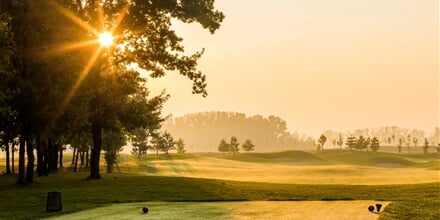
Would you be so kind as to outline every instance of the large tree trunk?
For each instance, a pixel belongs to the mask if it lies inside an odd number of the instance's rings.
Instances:
[[[11,174],[10,163],[10,150],[9,146],[10,140],[5,139],[7,140],[5,140],[6,146],[5,144],[6,158],[6,173],[4,174]]]
[[[74,172],[77,172],[78,159],[80,151],[79,152],[79,148],[76,153],[74,167]]]
[[[42,143],[42,156],[43,154],[42,161],[42,172],[46,177],[48,174],[48,144],[46,140],[43,140]]]
[[[23,128],[21,134],[23,135],[20,137],[19,146],[19,167],[18,179],[17,183],[21,184],[25,184],[26,183],[25,166],[25,143],[26,143],[24,135],[25,133]]]
[[[72,160],[71,165],[74,165],[75,161],[76,149],[76,147],[73,148]]]
[[[63,147],[62,145],[59,149],[59,167],[62,168],[63,166]]]
[[[11,162],[12,168],[11,166],[12,170],[12,174],[15,174],[15,159],[14,161],[15,157],[15,143],[13,142],[11,146],[12,147],[11,152]]]
[[[85,168],[88,168],[89,164],[89,147],[87,147],[85,159]]]
[[[93,146],[91,150],[90,172],[90,174],[89,178],[92,179],[100,179],[99,169],[100,157],[101,148],[102,134],[102,129],[100,125],[95,121],[92,121],[92,126],[91,124],[92,130]]]
[[[58,158],[59,144],[55,144],[53,147],[52,152],[53,152],[52,155],[53,157],[51,161],[52,161],[51,164],[51,170],[57,172],[58,170]]]
[[[36,141],[37,155],[37,173],[38,177],[40,177],[44,174],[43,171],[43,151],[42,146],[41,139],[40,135],[37,135]]]
[[[26,140],[27,156],[27,160],[28,158],[27,164],[26,179],[27,183],[31,183],[33,182],[34,168],[34,156],[33,149],[34,151],[33,145],[30,136],[31,135],[27,135]]]
[[[84,166],[84,161],[85,157],[84,159],[85,152],[81,151],[80,154],[80,165],[83,166]]]
[[[48,145],[47,143],[47,159],[46,157],[47,165],[47,172],[50,173],[54,170],[52,170],[53,158],[54,160],[53,151],[53,146],[52,141],[49,137],[47,140]]]

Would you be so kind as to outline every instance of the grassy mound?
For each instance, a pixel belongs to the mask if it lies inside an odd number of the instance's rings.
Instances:
[[[312,153],[303,151],[287,151],[283,152],[261,153],[240,153],[235,155],[227,154],[216,154],[215,156],[218,158],[241,161],[257,163],[274,163],[279,164],[302,165],[329,165],[330,163],[324,159]]]
[[[415,167],[419,164],[429,161],[435,160],[435,158],[429,157],[418,157],[410,156],[406,154],[399,154],[379,152],[351,151],[346,150],[342,151],[338,150],[329,150],[319,153],[320,157],[330,161],[337,164],[359,165],[363,166],[380,167]]]

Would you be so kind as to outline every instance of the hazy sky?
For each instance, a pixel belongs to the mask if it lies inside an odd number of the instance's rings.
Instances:
[[[212,36],[198,25],[176,25],[176,31],[185,39],[184,43],[189,53],[205,48],[205,53],[198,65],[208,78],[208,98],[191,94],[191,82],[185,78],[173,73],[162,79],[149,80],[155,91],[165,88],[172,96],[165,106],[164,112],[175,116],[202,111],[234,111],[248,114],[277,115],[287,121],[289,130],[294,130],[315,136],[327,129],[343,131],[359,128],[367,128],[394,125],[402,127],[424,129],[430,133],[439,122],[439,0],[433,0],[220,0],[216,0],[217,8],[225,13],[226,17],[220,29]]]

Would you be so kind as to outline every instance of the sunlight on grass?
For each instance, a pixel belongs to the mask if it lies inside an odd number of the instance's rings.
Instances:
[[[49,218],[47,219],[67,219],[71,220],[88,219],[104,220],[109,218],[116,219],[175,219],[178,215],[178,219],[278,219],[351,219],[359,219],[372,220],[377,219],[379,215],[368,211],[368,206],[380,203],[383,205],[381,212],[390,202],[364,201],[304,201],[282,202],[260,201],[253,201],[251,202],[180,202],[176,203],[158,202],[116,204],[108,206],[91,209],[75,213]],[[150,211],[145,215],[142,210],[146,205]]]
[[[371,155],[366,158],[364,152],[355,152],[343,151],[341,152],[328,152],[314,156],[309,156],[299,152],[304,158],[299,160],[292,152],[289,157],[272,157],[276,154],[263,154],[254,156],[245,154],[237,155],[207,154],[196,154],[182,158],[172,156],[156,158],[152,155],[147,158],[138,159],[129,155],[121,155],[118,165],[119,172],[133,172],[145,175],[156,175],[175,176],[243,181],[279,183],[300,184],[356,184],[369,185],[415,183],[435,182],[439,180],[439,170],[434,168],[438,162],[407,158],[399,155],[385,154]]]

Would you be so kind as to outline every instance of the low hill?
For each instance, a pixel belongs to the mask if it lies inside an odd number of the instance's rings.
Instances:
[[[440,167],[439,158],[432,155],[419,156],[376,152],[365,152],[342,150],[329,150],[322,152],[315,152],[293,151],[270,153],[239,153],[234,155],[218,153],[192,153],[180,155],[176,154],[162,155],[149,155],[140,159],[129,155],[121,155],[115,172],[128,173],[134,173],[157,176],[178,176],[200,178],[234,180],[240,181],[305,184],[358,184],[367,185],[413,183],[421,183],[439,181],[439,175],[438,171]]]

